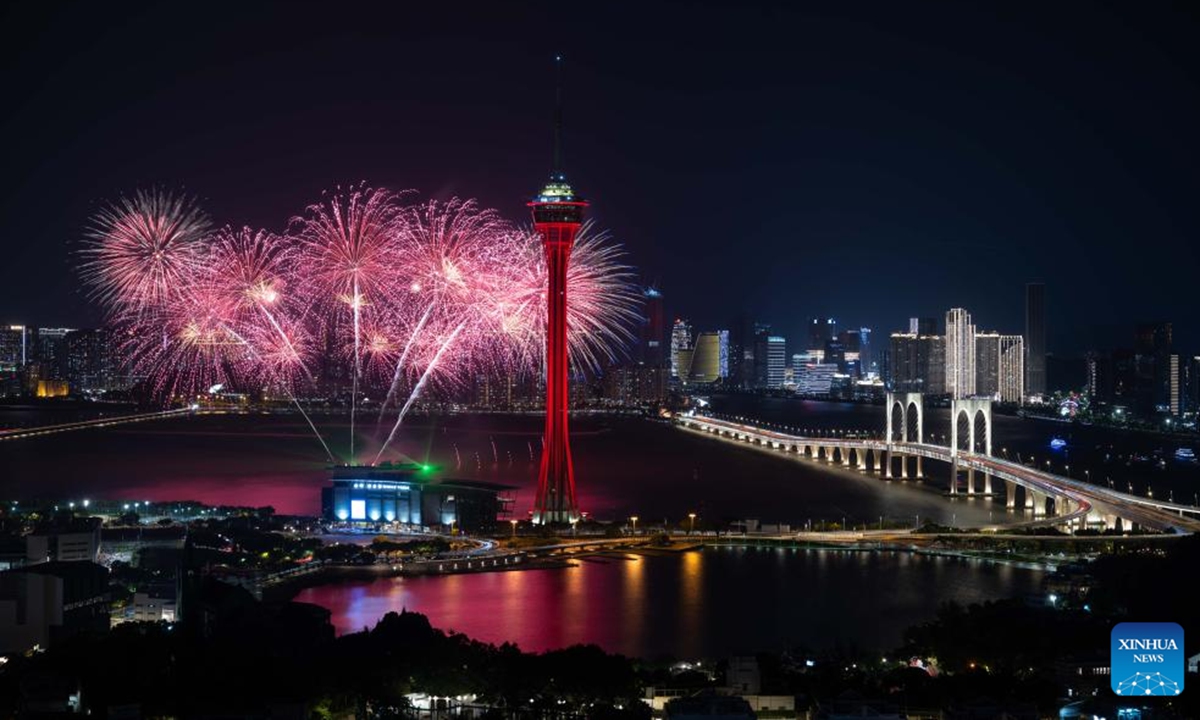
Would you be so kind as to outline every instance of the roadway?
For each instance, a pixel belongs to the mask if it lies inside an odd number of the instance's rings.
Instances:
[[[23,439],[87,429],[101,428],[124,424],[165,418],[174,416],[191,414],[197,411],[195,407],[188,407],[179,409],[122,416],[98,418],[90,420],[50,425],[4,430],[0,430],[0,441]]]

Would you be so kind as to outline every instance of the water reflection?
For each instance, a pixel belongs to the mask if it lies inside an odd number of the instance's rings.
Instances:
[[[425,613],[437,627],[451,628],[487,642],[513,641],[526,650],[545,650],[582,642],[595,643],[608,650],[634,656],[718,657],[781,648],[793,643],[825,648],[841,643],[888,650],[899,644],[904,628],[933,617],[941,601],[975,602],[1037,591],[1041,572],[983,562],[889,552],[858,553],[829,550],[780,551],[773,549],[725,548],[683,553],[596,559],[571,568],[381,580],[304,589],[296,599],[327,606],[340,633],[373,625],[386,611],[407,609]]]

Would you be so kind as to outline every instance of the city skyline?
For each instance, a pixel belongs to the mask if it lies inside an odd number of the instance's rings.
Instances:
[[[582,192],[603,201],[596,217],[624,243],[647,280],[705,327],[729,324],[727,296],[789,338],[801,335],[803,317],[837,313],[863,326],[894,329],[907,318],[961,305],[1005,328],[1021,329],[1023,283],[1046,281],[1048,351],[1068,355],[1118,345],[1131,322],[1171,318],[1184,346],[1200,338],[1196,321],[1183,312],[1189,297],[1182,269],[1194,265],[1195,224],[1186,209],[1196,181],[1181,159],[1194,151],[1195,63],[1177,52],[1196,18],[1156,11],[1128,14],[1096,8],[1079,28],[1065,9],[1038,14],[1038,22],[1010,22],[988,37],[946,34],[945,28],[979,25],[985,10],[955,7],[860,17],[707,6],[685,18],[695,31],[744,30],[727,53],[703,59],[666,28],[677,15],[654,7],[635,32],[614,13],[588,13],[595,30],[575,43],[565,59],[578,103],[566,162]],[[456,19],[461,36],[488,39],[486,63],[471,42],[431,62],[434,39],[346,29],[335,40],[339,51],[301,57],[296,44],[319,31],[313,18],[247,10],[236,27],[197,16],[198,33],[226,41],[170,47],[172,62],[156,70],[141,63],[168,50],[148,29],[180,21],[175,10],[132,7],[121,11],[79,8],[80,27],[101,27],[120,40],[99,46],[93,33],[22,33],[11,46],[46,75],[6,70],[15,108],[1,127],[17,138],[0,224],[9,262],[0,280],[0,321],[49,326],[98,324],[69,269],[69,257],[94,207],[115,194],[151,186],[186,189],[200,196],[215,217],[277,229],[292,207],[331,182],[431,188],[431,196],[470,195],[518,220],[522,189],[542,175],[549,102],[520,102],[557,49],[519,40],[574,26],[577,11]],[[293,102],[307,90],[306,77],[336,76],[357,103],[350,119],[330,116],[319,103]],[[738,96],[777,87],[787,92],[768,112],[733,113],[706,100],[718,92]],[[787,29],[806,39],[799,75],[775,59],[770,43],[740,39]],[[196,111],[220,96],[261,120],[233,128]],[[10,8],[6,27],[54,28],[57,18],[44,8]],[[439,10],[386,10],[380,25],[437,26]],[[398,81],[413,83],[412,93],[373,93],[396,66],[414,68]],[[69,107],[80,99],[111,120],[90,125]],[[926,74],[900,94],[887,87],[892,73]],[[1101,76],[1129,78],[1114,86],[1089,81],[1095,63]],[[424,104],[454,121],[430,126]],[[863,260],[889,266],[866,281]],[[481,104],[507,110],[481,115],[463,111]],[[624,37],[620,55],[599,37]],[[725,288],[720,300],[705,289],[715,282]],[[656,158],[656,172],[644,172],[642,158]],[[46,158],[39,147],[72,148]],[[1056,62],[1066,57],[1088,58],[1084,65]],[[740,217],[759,219],[747,232]],[[838,89],[861,86],[861,97]]]
[[[899,4],[817,6],[670,0],[639,5],[314,3],[168,5],[137,0],[121,4],[11,4],[0,10],[8,145],[0,202],[0,717],[219,717],[444,720],[809,720],[813,718],[1199,718],[1200,610],[1189,582],[1200,556],[1200,318],[1193,313],[1200,155],[1200,6]]]

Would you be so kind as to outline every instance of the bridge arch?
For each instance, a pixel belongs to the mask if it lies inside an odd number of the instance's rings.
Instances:
[[[919,443],[923,442],[923,393],[887,393],[887,433],[886,437],[889,444],[897,441]]]

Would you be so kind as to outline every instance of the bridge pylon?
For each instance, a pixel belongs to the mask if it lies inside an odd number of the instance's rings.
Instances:
[[[923,443],[923,393],[907,392],[902,393],[888,392],[886,398],[886,420],[887,424],[886,445],[886,456],[884,468],[884,478],[892,478],[892,459],[894,452],[894,443],[898,441],[904,443]],[[922,456],[916,455],[916,478],[923,478]],[[907,478],[907,457],[901,452],[901,478]],[[915,418],[915,437],[909,437],[909,418]]]
[[[952,400],[951,413],[951,440],[952,474],[949,494],[957,494],[958,478],[958,457],[960,450],[959,422],[964,416],[967,421],[967,451],[973,453],[977,451],[976,425],[978,419],[982,417],[984,424],[983,452],[990,457],[992,453],[993,428],[992,419],[992,398],[963,398]],[[974,468],[968,468],[967,485],[967,494],[971,495],[975,494]],[[990,474],[984,474],[984,494],[992,495],[991,478]]]

